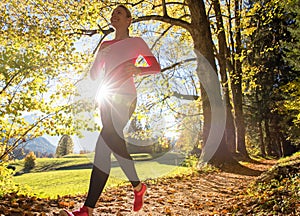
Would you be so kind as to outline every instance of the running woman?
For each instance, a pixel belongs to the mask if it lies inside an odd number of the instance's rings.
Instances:
[[[91,216],[98,200],[105,186],[108,179],[111,167],[111,154],[113,154],[118,161],[123,171],[133,187],[134,197],[133,211],[138,211],[142,208],[147,187],[140,181],[135,168],[134,162],[128,152],[124,138],[123,130],[135,110],[137,94],[133,76],[140,75],[156,74],[161,71],[160,65],[142,38],[129,36],[129,29],[132,19],[131,13],[127,7],[123,5],[118,5],[113,11],[110,21],[115,31],[115,39],[102,42],[90,72],[90,76],[94,80],[98,78],[100,71],[104,68],[105,73],[102,86],[105,86],[105,96],[100,103],[100,109],[101,121],[103,126],[96,144],[95,154],[93,167],[91,175],[89,188],[86,200],[83,206],[78,210],[71,212],[63,209],[60,213],[61,216]],[[148,67],[141,67],[135,66],[136,59],[141,55],[147,62]],[[100,90],[99,94],[103,94]]]

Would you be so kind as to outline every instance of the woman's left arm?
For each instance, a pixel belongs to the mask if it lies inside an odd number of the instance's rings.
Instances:
[[[137,38],[138,42],[137,45],[139,53],[140,56],[141,54],[146,61],[148,66],[146,67],[137,67],[139,68],[139,72],[136,74],[134,75],[141,75],[156,74],[160,72],[161,72],[161,68],[156,58],[151,51],[148,46],[142,38]]]

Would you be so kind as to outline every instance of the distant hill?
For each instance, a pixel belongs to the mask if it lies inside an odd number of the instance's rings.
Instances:
[[[51,157],[55,154],[56,150],[56,147],[49,142],[48,140],[43,137],[37,137],[39,138],[32,139],[21,145],[14,151],[14,154],[15,158],[21,159],[25,157],[27,153],[31,152],[32,150],[36,155],[38,157]],[[25,154],[25,155],[21,153],[22,151],[22,149]]]
[[[39,137],[28,141],[24,143],[21,141],[18,142],[19,144],[17,148],[13,150],[13,152],[9,155],[13,158],[18,159],[23,159],[26,155],[28,153],[32,151],[36,154],[37,157],[53,157],[56,151],[56,146],[52,144],[49,140],[44,137]],[[31,114],[24,116],[25,121],[32,124],[32,123],[36,122],[38,118],[38,114]],[[8,145],[12,145],[16,142],[16,138],[10,138],[8,141]],[[24,137],[26,138],[24,139],[28,139],[29,136],[30,138],[30,134]],[[0,141],[2,141],[6,138],[0,138]]]
[[[39,137],[32,140],[28,141],[27,141],[24,147],[25,149],[36,152],[46,153],[50,153],[54,154],[56,150],[56,147],[49,142],[48,140],[43,137]]]

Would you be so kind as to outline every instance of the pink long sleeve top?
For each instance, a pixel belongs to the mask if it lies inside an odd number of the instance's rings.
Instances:
[[[136,94],[136,89],[133,76],[130,72],[126,71],[125,67],[129,62],[134,64],[139,56],[142,56],[145,60],[147,64],[147,67],[139,67],[142,71],[137,75],[142,75],[155,74],[161,71],[160,65],[143,39],[139,37],[134,37],[121,40],[114,40],[104,41],[101,45],[97,54],[94,62],[90,70],[90,74],[92,79],[96,79],[99,75],[100,71],[104,69],[105,73],[103,83],[110,88],[111,91],[117,91],[118,93],[131,94]]]

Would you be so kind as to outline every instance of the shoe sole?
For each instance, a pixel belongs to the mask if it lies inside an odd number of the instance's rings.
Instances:
[[[60,216],[70,216],[70,214],[69,214],[64,210],[60,210],[59,215]]]

